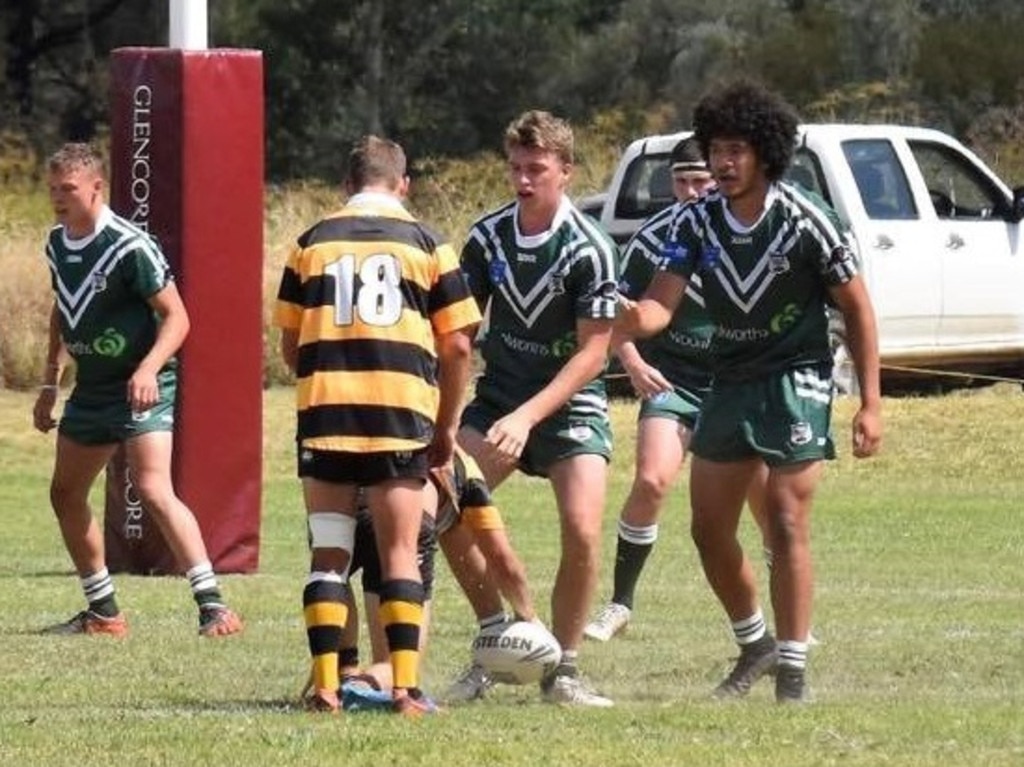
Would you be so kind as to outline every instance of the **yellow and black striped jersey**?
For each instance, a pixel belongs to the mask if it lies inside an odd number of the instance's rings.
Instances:
[[[453,248],[410,214],[397,199],[384,194],[364,193],[355,196],[339,211],[315,225],[300,237],[285,266],[275,309],[275,323],[298,334],[297,385],[298,437],[303,447],[353,452],[405,451],[422,448],[431,441],[439,399],[435,337],[475,326],[480,320],[479,309],[470,294]]]

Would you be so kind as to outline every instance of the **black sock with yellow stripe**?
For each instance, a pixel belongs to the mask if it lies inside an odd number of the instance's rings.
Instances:
[[[386,634],[392,667],[394,689],[412,689],[418,687],[419,660],[419,639],[423,616],[424,589],[421,583],[410,580],[391,580],[382,582],[380,590],[380,617]]]
[[[338,653],[343,630],[347,617],[348,608],[346,602],[347,586],[335,572],[316,572],[311,574],[303,593],[304,616],[309,647],[312,658],[313,686],[315,690],[327,690],[336,692],[340,686]]]

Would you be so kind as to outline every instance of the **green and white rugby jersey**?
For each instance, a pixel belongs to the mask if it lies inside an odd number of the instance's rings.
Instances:
[[[46,248],[63,340],[77,367],[77,387],[99,395],[108,393],[123,396],[123,387],[154,343],[159,319],[146,300],[165,287],[172,279],[168,263],[154,241],[145,233],[104,207],[93,234],[79,240],[69,240],[62,226],[53,227],[48,238]],[[175,365],[172,359],[164,370]]]
[[[713,322],[712,350],[715,360],[715,375],[725,380],[742,380],[807,364],[830,363],[827,310],[828,286],[846,283],[857,274],[857,266],[839,231],[822,209],[793,186],[781,182],[770,187],[762,217],[751,227],[742,226],[728,211],[726,199],[717,191],[682,209],[674,219],[666,249],[666,268],[687,278],[700,274],[706,305]]]
[[[659,370],[674,386],[706,386],[711,376],[712,363],[710,349],[713,326],[707,314],[701,288],[700,275],[695,274],[687,284],[686,296],[673,315],[669,324],[664,330],[649,338],[636,341],[638,350],[645,361]],[[621,266],[619,289],[627,297],[637,299],[641,297],[657,271],[665,267],[665,245],[671,224],[685,203],[677,203],[650,217],[628,242]]]
[[[461,264],[473,294],[482,308],[489,304],[488,330],[480,348],[486,366],[477,384],[476,396],[503,409],[514,409],[546,386],[577,349],[576,323],[578,319],[614,320],[616,308],[616,247],[608,236],[564,197],[549,231],[529,237],[520,233],[517,225],[518,203],[513,202],[484,216],[473,225],[461,255]],[[607,412],[607,400],[603,378],[597,377],[574,395],[568,404],[570,412],[583,415]]]

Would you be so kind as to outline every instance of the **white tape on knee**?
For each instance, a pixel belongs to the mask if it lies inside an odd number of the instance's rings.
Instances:
[[[308,525],[311,548],[331,548],[342,549],[351,553],[354,547],[356,523],[355,517],[335,512],[313,512],[308,514]]]

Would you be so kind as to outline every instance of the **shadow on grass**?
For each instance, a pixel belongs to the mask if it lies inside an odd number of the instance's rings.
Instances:
[[[64,570],[43,570],[32,572],[18,572],[0,573],[0,579],[9,577],[26,578],[44,578],[67,577],[77,577],[76,571],[72,569],[66,569]]]

